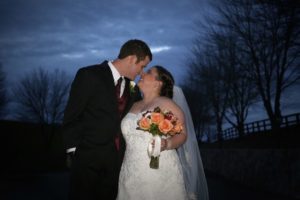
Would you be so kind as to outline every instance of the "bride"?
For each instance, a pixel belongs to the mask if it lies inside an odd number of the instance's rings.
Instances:
[[[199,199],[192,187],[196,185],[190,180],[196,177],[186,177],[187,173],[182,170],[190,170],[188,168],[191,163],[186,159],[186,149],[183,145],[187,139],[187,129],[185,125],[185,114],[179,106],[172,100],[173,94],[174,80],[171,74],[164,68],[160,66],[154,66],[146,73],[141,75],[141,79],[137,84],[143,95],[143,99],[135,103],[129,112],[122,121],[121,127],[126,143],[126,150],[119,177],[119,184],[117,200],[129,200],[140,199],[149,200],[166,199],[178,200]],[[159,159],[159,169],[151,169],[149,166],[150,159],[147,152],[148,145],[152,138],[151,134],[137,129],[137,121],[141,118],[143,113],[147,111],[152,111],[155,107],[159,107],[163,110],[168,110],[173,112],[173,113],[183,125],[183,130],[180,134],[161,140],[161,153]],[[192,169],[187,175],[194,176]]]
[[[187,195],[184,183],[182,169],[178,156],[175,149],[180,146],[185,142],[186,138],[184,123],[184,115],[180,108],[171,100],[172,97],[174,81],[170,73],[165,69],[159,66],[154,66],[148,72],[142,75],[138,85],[143,95],[143,99],[135,103],[129,112],[122,121],[121,126],[123,135],[126,142],[126,149],[119,177],[118,200],[142,200],[152,200],[163,199],[182,200],[187,199]],[[152,137],[150,133],[139,130],[137,130],[137,122],[141,117],[143,112],[154,109],[155,107],[159,107],[163,110],[171,110],[183,125],[183,130],[181,134],[178,134],[167,140],[162,140],[161,145],[161,152],[159,160],[159,169],[151,169],[149,166],[150,159],[147,153],[148,144]]]

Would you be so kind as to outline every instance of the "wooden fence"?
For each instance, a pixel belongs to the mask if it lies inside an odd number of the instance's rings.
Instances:
[[[250,123],[244,124],[244,135],[254,133],[267,131],[272,129],[271,123],[269,119],[264,119],[266,120],[255,121]],[[285,128],[290,127],[295,125],[300,124],[300,113],[296,113],[296,114],[287,115],[282,117],[281,124],[281,128]],[[226,140],[236,138],[240,137],[239,136],[238,130],[234,127],[233,127],[223,130],[222,135],[223,139]]]

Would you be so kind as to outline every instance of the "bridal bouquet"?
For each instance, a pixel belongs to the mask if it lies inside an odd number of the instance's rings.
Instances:
[[[145,131],[151,133],[153,137],[148,146],[148,153],[151,158],[150,164],[150,168],[157,169],[159,168],[159,159],[161,144],[161,137],[163,136],[167,137],[168,136],[173,136],[182,132],[182,125],[171,111],[163,111],[158,107],[157,107],[152,111],[147,111],[143,114],[141,119],[139,119],[137,123],[138,125],[137,129]],[[154,142],[154,148],[152,144],[152,143]]]

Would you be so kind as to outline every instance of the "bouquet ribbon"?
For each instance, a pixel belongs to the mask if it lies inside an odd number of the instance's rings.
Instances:
[[[160,152],[161,148],[161,137],[157,135],[153,137],[150,141],[148,145],[148,154],[151,158],[151,156],[156,157],[158,157],[159,156],[161,151]],[[154,141],[154,148],[153,146],[152,142],[153,143]]]

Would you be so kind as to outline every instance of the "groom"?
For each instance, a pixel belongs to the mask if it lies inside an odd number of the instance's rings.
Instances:
[[[120,121],[129,110],[131,106],[139,96],[137,91],[132,89],[130,85],[130,80],[134,80],[137,75],[141,74],[146,66],[152,59],[152,54],[147,44],[140,40],[128,40],[121,48],[117,59],[111,62],[109,61],[79,69],[72,84],[69,99],[65,111],[63,123],[63,136],[66,149],[68,156],[72,156],[71,177],[70,184],[69,199],[96,200],[104,199],[108,200],[116,198],[118,188],[118,177],[125,149],[125,143],[121,133],[120,125]]]

